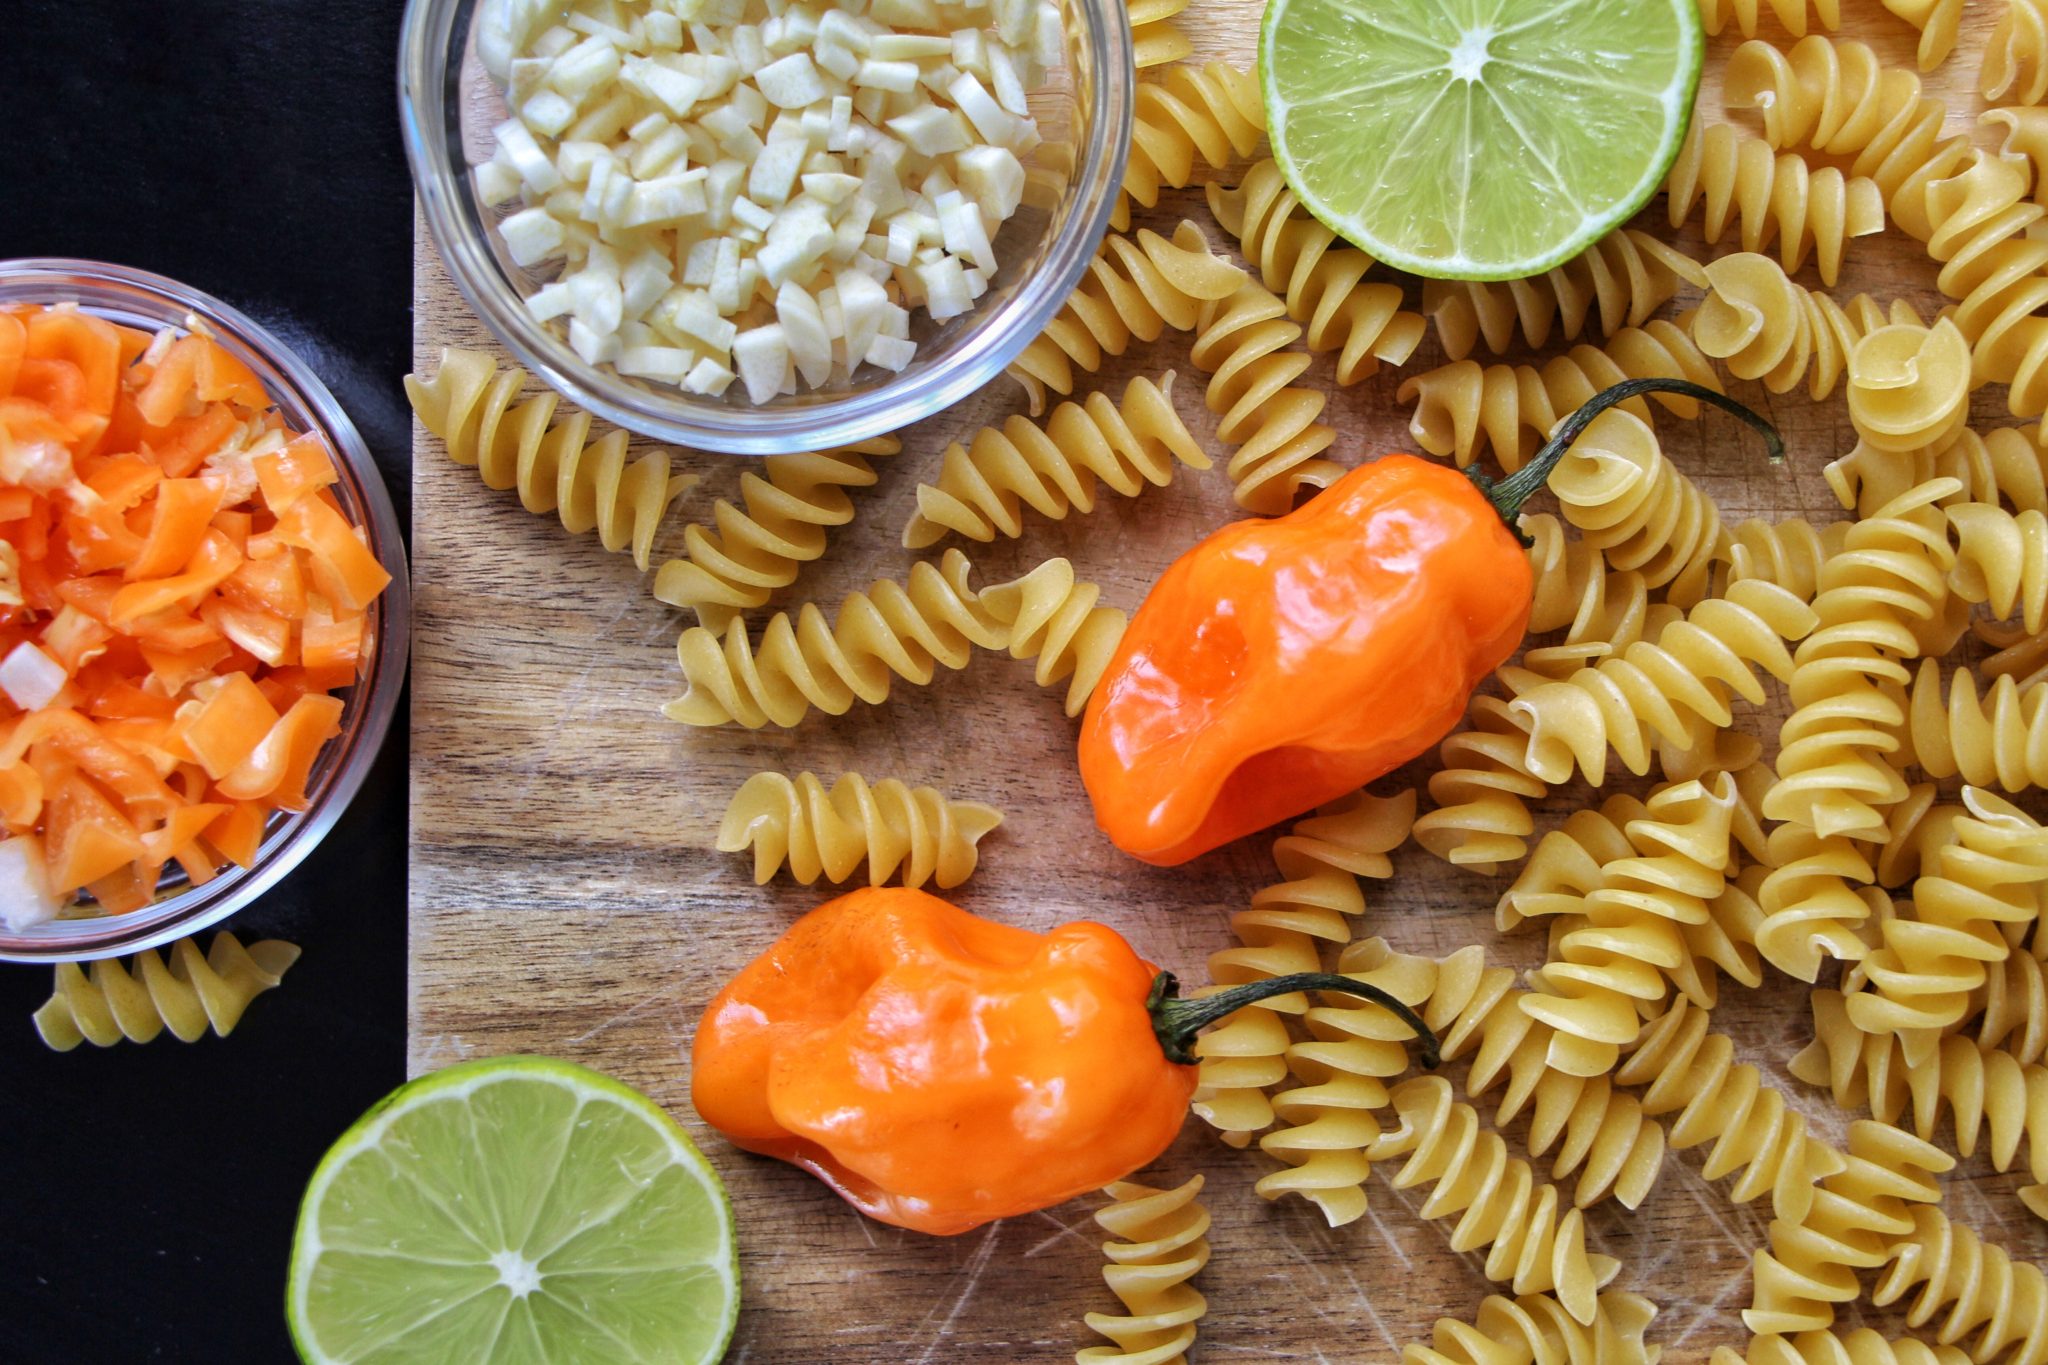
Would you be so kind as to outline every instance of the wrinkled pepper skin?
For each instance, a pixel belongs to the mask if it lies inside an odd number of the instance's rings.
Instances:
[[[1174,865],[1347,793],[1429,749],[1457,724],[1477,683],[1507,659],[1524,636],[1534,584],[1526,553],[1485,493],[1456,469],[1397,453],[1360,467],[1289,515],[1236,522],[1205,539],[1168,568],[1137,612],[1085,715],[1078,761],[1099,825],[1117,847],[1152,864]]]
[[[815,1174],[862,1212],[883,1222],[934,1234],[956,1234],[996,1219],[1048,1207],[1122,1177],[1163,1153],[1184,1122],[1196,1069],[1166,1060],[1146,1004],[1156,974],[1116,932],[1095,923],[1071,923],[1042,935],[981,920],[929,894],[898,888],[869,888],[835,899],[803,917],[713,999],[697,1030],[691,1094],[700,1116],[743,1148],[791,1162]]]

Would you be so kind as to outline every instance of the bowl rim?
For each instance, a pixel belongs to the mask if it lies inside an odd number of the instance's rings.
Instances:
[[[406,0],[397,66],[400,131],[424,220],[450,281],[489,332],[542,381],[613,424],[656,439],[719,453],[760,456],[840,446],[893,432],[952,407],[993,382],[1044,330],[1080,283],[1109,229],[1127,164],[1134,120],[1135,72],[1129,15],[1123,0],[1061,0],[1088,15],[1092,65],[1086,91],[1097,113],[1073,174],[1073,192],[1083,198],[1029,282],[974,327],[946,366],[884,382],[868,391],[780,406],[729,405],[650,393],[599,367],[585,365],[561,339],[532,319],[516,292],[505,282],[468,202],[468,166],[451,166],[447,134],[459,94],[446,80],[455,16],[466,0]]]
[[[93,960],[152,949],[204,930],[252,904],[298,866],[324,838],[353,802],[388,737],[406,681],[412,619],[406,544],[389,491],[361,433],[315,371],[277,336],[234,306],[187,284],[138,268],[81,258],[27,257],[0,260],[0,291],[25,301],[32,287],[44,283],[51,302],[99,287],[158,304],[168,312],[195,315],[231,345],[255,356],[288,385],[291,404],[320,428],[341,464],[346,491],[377,556],[393,577],[375,603],[375,643],[370,672],[354,689],[362,698],[320,775],[307,810],[291,814],[267,831],[254,868],[230,868],[208,883],[163,897],[144,909],[117,915],[46,921],[24,933],[0,929],[0,961],[44,964]],[[113,306],[87,299],[80,306],[97,313]]]

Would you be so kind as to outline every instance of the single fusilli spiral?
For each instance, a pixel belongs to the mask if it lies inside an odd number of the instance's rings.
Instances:
[[[1891,761],[1904,713],[1894,693],[1909,678],[1903,662],[1922,649],[1911,623],[1934,617],[1947,597],[1946,576],[1953,562],[1945,517],[1935,503],[1958,489],[1954,480],[1923,484],[1851,527],[1843,550],[1824,564],[1813,609],[1818,622],[1796,651],[1790,691],[1793,710],[1781,728],[1776,784],[1764,800],[1764,815],[1792,823],[1773,834],[1783,853],[1764,885],[1766,917],[1757,945],[1772,964],[1807,981],[1815,979],[1822,955],[1857,961],[1867,950],[1852,928],[1868,915],[1849,878],[1868,884],[1875,872],[1846,838],[1873,836],[1885,830],[1885,809],[1904,800],[1909,790]]]
[[[1969,1356],[1957,1347],[1929,1346],[1910,1337],[1891,1342],[1874,1329],[1864,1328],[1844,1334],[1822,1331],[1804,1332],[1792,1337],[1770,1334],[1754,1337],[1743,1353],[1727,1346],[1716,1347],[1710,1365],[1969,1365]]]
[[[1265,129],[1265,112],[1255,76],[1219,61],[1200,66],[1175,65],[1155,79],[1137,83],[1130,154],[1111,226],[1118,231],[1128,230],[1131,200],[1149,208],[1157,205],[1162,188],[1181,188],[1192,182],[1198,162],[1217,172],[1253,154]]]
[[[1772,393],[1788,392],[1805,379],[1811,398],[1827,398],[1848,371],[1850,353],[1866,333],[1889,322],[1917,322],[1917,315],[1901,300],[1887,311],[1867,295],[1859,295],[1845,308],[1825,291],[1807,289],[1792,281],[1783,267],[1763,254],[1744,252],[1718,258],[1704,266],[1708,282],[1706,295],[1691,319],[1692,337],[1704,355],[1724,361],[1735,378],[1762,380]]]
[[[1272,844],[1272,858],[1281,880],[1254,893],[1249,907],[1232,915],[1231,928],[1237,944],[1210,954],[1209,979],[1220,987],[1321,969],[1321,944],[1341,945],[1350,939],[1350,921],[1365,912],[1360,877],[1389,878],[1393,869],[1388,854],[1406,839],[1415,812],[1413,791],[1382,799],[1361,791],[1301,820]],[[1302,1014],[1308,1007],[1307,997],[1296,994],[1268,999],[1238,1011],[1203,1035],[1198,1044],[1199,1084],[1191,1107],[1235,1146],[1245,1146],[1251,1133],[1266,1129],[1275,1118],[1267,1091],[1287,1078],[1287,1050],[1292,1040],[1281,1016]]]
[[[1540,276],[1501,282],[1425,280],[1422,309],[1433,321],[1446,356],[1452,360],[1464,359],[1481,342],[1496,355],[1512,347],[1518,335],[1531,347],[1542,348],[1555,326],[1566,341],[1578,338],[1591,321],[1604,336],[1627,326],[1640,326],[1685,283],[1704,284],[1704,277],[1695,261],[1646,233],[1628,228],[1608,234],[1584,252]]]
[[[1727,1035],[1710,1031],[1708,1013],[1680,995],[1661,1017],[1649,1024],[1614,1076],[1619,1084],[1644,1088],[1643,1111],[1652,1118],[1676,1114],[1666,1127],[1671,1147],[1678,1151],[1712,1142],[1701,1172],[1706,1179],[1736,1176],[1729,1197],[1746,1203],[1768,1193],[1777,1218],[1802,1222],[1814,1204],[1816,1180],[1844,1168],[1841,1155],[1808,1131],[1806,1119],[1751,1064],[1735,1062],[1735,1045]]]
[[[1188,0],[1125,0],[1129,17],[1134,65],[1137,70],[1183,61],[1193,49],[1190,40],[1172,20],[1187,8]]]
[[[1074,371],[1096,373],[1108,357],[1121,356],[1133,340],[1154,341],[1167,330],[1191,331],[1206,301],[1227,298],[1248,278],[1242,270],[1216,256],[1199,228],[1184,220],[1170,241],[1145,228],[1134,236],[1107,235],[1079,285],[1041,335],[1032,341],[1006,371],[1024,386],[1032,416],[1044,411],[1047,389],[1065,396],[1074,392]]]
[[[1197,1335],[1197,1323],[1206,1311],[1206,1301],[1190,1282],[1208,1262],[1210,1216],[1198,1198],[1204,1182],[1199,1173],[1177,1188],[1164,1190],[1129,1181],[1114,1183],[1105,1190],[1112,1202],[1093,1216],[1112,1239],[1104,1244],[1106,1284],[1123,1306],[1123,1314],[1091,1312],[1084,1317],[1088,1327],[1114,1344],[1081,1349],[1075,1356],[1077,1365],[1183,1365]]]
[[[560,399],[550,390],[514,404],[527,374],[517,366],[500,370],[486,353],[443,347],[438,370],[430,380],[407,374],[404,385],[415,414],[457,463],[476,467],[486,485],[497,490],[516,488],[525,509],[536,514],[556,513],[565,529],[579,534],[596,529],[607,551],[630,549],[639,568],[647,568],[654,536],[674,499],[698,480],[696,476],[672,474],[668,451],[655,449],[628,464],[628,434],[616,429],[591,442],[591,416],[576,409],[550,427]]]
[[[1836,1304],[1854,1303],[1862,1294],[1859,1272],[1884,1266],[1890,1239],[1911,1231],[1911,1207],[1939,1202],[1943,1194],[1937,1176],[1953,1168],[1955,1160],[1928,1143],[1883,1123],[1859,1120],[1851,1124],[1842,1169],[1822,1178],[1807,1214],[1799,1220],[1775,1218],[1769,1226],[1769,1247],[1753,1254],[1753,1301],[1742,1317],[1753,1332],[1781,1334],[1821,1330],[1833,1324]]]
[[[1641,1296],[1617,1290],[1598,1294],[1594,1322],[1582,1325],[1550,1294],[1524,1295],[1512,1300],[1495,1294],[1484,1300],[1472,1324],[1441,1317],[1434,1326],[1431,1347],[1411,1343],[1403,1350],[1402,1365],[1654,1365],[1658,1349],[1644,1344],[1644,1333],[1657,1314],[1657,1306]]]
[[[1268,289],[1284,295],[1289,317],[1305,326],[1307,346],[1314,352],[1337,350],[1336,379],[1340,385],[1354,384],[1378,372],[1382,363],[1405,363],[1419,343],[1427,324],[1421,316],[1401,310],[1402,291],[1398,285],[1361,283],[1374,261],[1367,253],[1338,239],[1332,230],[1306,212],[1287,185],[1276,163],[1269,157],[1252,165],[1235,191],[1211,183],[1207,197],[1213,216],[1238,240]]]
[[[274,987],[301,953],[294,944],[264,939],[244,947],[232,933],[219,932],[203,954],[195,937],[184,938],[168,946],[168,962],[153,949],[136,954],[126,968],[117,959],[101,959],[84,967],[72,962],[58,964],[52,997],[34,1013],[34,1023],[44,1042],[54,1050],[67,1051],[86,1041],[103,1048],[125,1039],[146,1044],[167,1029],[179,1041],[196,1041],[210,1026],[218,1037],[231,1033],[254,996]]]
[[[2048,6],[2040,0],[2007,0],[1997,25],[1985,43],[1980,70],[1980,91],[1988,101],[2035,106],[2048,98]]]
[[[1529,630],[1533,636],[1563,629],[1561,640],[1532,646],[1523,651],[1521,668],[1560,680],[1583,666],[1657,634],[1681,613],[1667,603],[1650,604],[1648,585],[1639,571],[1611,571],[1599,549],[1584,540],[1569,539],[1557,518],[1548,514],[1523,514],[1520,527],[1531,542],[1528,552],[1536,580]]]
[[[940,668],[963,669],[974,647],[1003,650],[1011,645],[1011,631],[994,617],[968,583],[972,565],[958,550],[948,552],[939,566],[919,562],[905,584],[883,579],[846,597],[830,621],[815,603],[805,603],[795,618],[780,612],[769,621],[756,646],[742,620],[733,620],[722,635],[700,626],[682,632],[677,655],[685,680],[685,693],[662,708],[668,719],[691,725],[795,726],[814,707],[835,715],[846,714],[856,700],[876,705],[887,699],[893,677],[925,686]]]
[[[1066,715],[1079,715],[1118,649],[1128,618],[1120,609],[1098,605],[1100,587],[1078,579],[1070,562],[1061,557],[1046,560],[1020,578],[984,589],[980,595],[980,611],[1002,633],[1011,658],[1035,660],[1035,682],[1043,688],[1067,679]]]
[[[1553,1292],[1576,1323],[1594,1322],[1597,1293],[1619,1269],[1617,1261],[1587,1252],[1583,1212],[1564,1206],[1555,1186],[1536,1180],[1527,1162],[1509,1155],[1501,1134],[1484,1128],[1475,1109],[1455,1099],[1448,1080],[1429,1075],[1406,1080],[1392,1090],[1392,1107],[1399,1120],[1367,1153],[1369,1160],[1407,1158],[1391,1181],[1398,1190],[1435,1182],[1420,1211],[1425,1219],[1459,1216],[1449,1244],[1458,1253],[1486,1249],[1484,1270],[1489,1279],[1510,1284],[1517,1294]]]
[[[1754,108],[1761,116],[1766,141],[1777,150],[1803,148],[1851,159],[1848,176],[1874,180],[1901,228],[1926,241],[1924,191],[1928,182],[1951,173],[1969,154],[1967,137],[1944,137],[1945,104],[1924,94],[1920,78],[1908,69],[1887,66],[1866,43],[1817,35],[1803,37],[1785,52],[1760,39],[1745,42],[1727,59],[1723,80],[1724,99],[1729,108]]]
[[[1713,564],[1726,543],[1715,501],[1665,456],[1649,424],[1631,413],[1611,408],[1593,419],[1558,465],[1549,482],[1566,521],[1579,529],[1589,543],[1600,549],[1612,569],[1641,571],[1651,589],[1668,587],[1667,600],[1680,607],[1690,607],[1707,595]]]
[[[1711,363],[1685,332],[1671,322],[1653,318],[1641,328],[1623,328],[1598,347],[1582,343],[1540,365],[1482,365],[1470,359],[1454,361],[1404,380],[1396,401],[1415,403],[1408,430],[1420,446],[1431,454],[1453,457],[1460,467],[1467,467],[1488,448],[1501,468],[1510,472],[1520,468],[1561,420],[1600,390],[1632,378],[1681,378],[1720,392],[1721,384]],[[1698,414],[1698,400],[1659,392],[1658,403],[1688,420]],[[1646,421],[1652,409],[1639,397],[1619,406]]]
[[[1341,995],[1310,1006],[1302,1020],[1309,1037],[1289,1045],[1287,1063],[1296,1085],[1275,1090],[1272,1099],[1277,1125],[1260,1139],[1261,1151],[1288,1163],[1287,1169],[1263,1176],[1254,1188],[1269,1199],[1293,1192],[1316,1204],[1332,1227],[1352,1222],[1364,1214],[1368,1203],[1363,1185],[1371,1169],[1365,1152],[1383,1133],[1376,1114],[1391,1102],[1386,1081],[1408,1070],[1411,1029],[1379,1005],[1347,1002]],[[1346,954],[1339,969],[1352,978],[1379,987],[1410,1007],[1422,1002],[1435,982],[1434,963],[1393,955],[1372,962]]]
[[[684,553],[657,569],[653,594],[664,603],[694,611],[700,624],[721,631],[740,611],[765,605],[776,591],[794,582],[802,566],[823,556],[832,529],[852,522],[855,508],[845,489],[871,487],[878,479],[870,460],[900,453],[900,440],[884,437],[830,450],[767,457],[758,472],[741,473],[741,508],[722,498],[714,504],[712,523],[687,526]]]
[[[914,550],[931,546],[951,531],[982,542],[1022,535],[1024,507],[1061,520],[1072,510],[1093,511],[1100,485],[1125,498],[1170,483],[1179,464],[1205,470],[1211,463],[1172,406],[1173,372],[1167,371],[1158,382],[1137,376],[1127,384],[1120,403],[1097,391],[1080,403],[1063,402],[1040,424],[1018,414],[976,432],[966,446],[954,441],[944,451],[937,480],[916,487],[917,512],[903,530],[903,545]]]
[[[1559,682],[1512,668],[1501,670],[1500,679],[1516,694],[1508,709],[1526,729],[1526,769],[1544,782],[1557,785],[1579,770],[1596,786],[1604,782],[1610,749],[1631,774],[1648,773],[1653,752],[1652,733],[1683,746],[1694,741],[1693,725],[1721,728],[1731,724],[1730,690],[1755,704],[1764,701],[1765,691],[1754,670],[1760,667],[1781,682],[1793,675],[1793,659],[1786,642],[1802,639],[1812,626],[1815,613],[1792,592],[1759,579],[1731,585],[1725,598],[1708,598],[1650,640],[1640,641]]]
[[[1847,997],[1847,1015],[1863,1032],[1901,1036],[1908,1062],[1927,1060],[1941,1031],[1966,1019],[1972,993],[1985,984],[1989,965],[2002,962],[2011,954],[2011,938],[2039,919],[2048,894],[2048,831],[2008,802],[1976,787],[1963,789],[1964,815],[1946,822],[1946,841],[1927,857],[1920,876],[1913,883],[1911,908],[1879,926],[1879,942],[1855,973],[1868,984]]]
[[[1811,997],[1816,1040],[1792,1060],[1791,1073],[1800,1080],[1828,1088],[1835,1102],[1849,1110],[1867,1109],[1880,1124],[1897,1124],[1904,1117],[1922,1140],[1934,1139],[1945,1112],[1952,1123],[1957,1154],[1967,1159],[1974,1154],[1980,1135],[1987,1137],[1991,1166],[2008,1171],[2023,1154],[2031,1179],[2048,1182],[2048,1069],[1955,1033],[1939,1040],[1938,1048],[1924,1061],[1908,1061],[1902,1039],[1859,1029],[1840,992],[1816,990]]]
[[[2030,171],[2025,162],[1975,150],[1957,174],[1928,183],[1924,200],[1929,255],[1942,264],[1936,286],[1956,303],[1952,322],[1971,346],[1974,384],[2007,383],[2007,408],[2018,417],[2036,416],[2048,409],[2048,278],[2048,241],[2032,234],[2048,211],[2028,198]]]
[[[1532,1156],[1540,1157],[1559,1147],[1551,1175],[1560,1180],[1578,1171],[1573,1204],[1582,1209],[1611,1196],[1634,1209],[1648,1193],[1659,1173],[1666,1139],[1661,1126],[1644,1115],[1638,1098],[1617,1089],[1609,1077],[1578,1077],[1555,1069],[1548,1060],[1551,1029],[1522,1009],[1513,969],[1488,966],[1481,946],[1471,945],[1437,961],[1436,984],[1420,1010],[1449,1060],[1472,1054],[1467,1090],[1478,1098],[1506,1079],[1495,1117],[1495,1127],[1504,1127],[1526,1110],[1531,1117],[1527,1146]],[[1382,940],[1366,940],[1347,949],[1340,959],[1340,971],[1389,955]]]
[[[1293,384],[1313,361],[1305,350],[1292,349],[1303,329],[1287,317],[1284,301],[1253,279],[1247,278],[1229,298],[1202,304],[1191,352],[1192,364],[1212,376],[1205,392],[1205,404],[1218,416],[1217,437],[1238,447],[1227,467],[1239,506],[1265,514],[1285,513],[1304,490],[1326,488],[1343,470],[1321,455],[1336,441],[1335,429],[1318,421],[1327,400],[1324,392]]]
[[[1823,282],[1834,284],[1848,239],[1882,232],[1885,220],[1883,197],[1876,183],[1866,178],[1846,178],[1838,168],[1813,169],[1799,155],[1777,153],[1768,142],[1726,123],[1706,126],[1695,120],[1666,180],[1669,223],[1680,228],[1704,201],[1703,235],[1709,243],[1718,242],[1731,225],[1738,229],[1744,252],[1758,252],[1775,240],[1785,270],[1798,271],[1811,251]]]
[[[1481,693],[1471,699],[1464,728],[1447,737],[1439,747],[1440,768],[1428,779],[1427,790],[1434,808],[1418,817],[1415,828],[1416,841],[1440,858],[1481,875],[1492,875],[1501,864],[1522,859],[1535,824],[1527,803],[1542,798],[1551,785],[1533,772],[1528,720],[1512,711],[1509,699]]]
[[[976,867],[978,841],[1002,822],[1000,811],[979,803],[952,800],[930,786],[911,787],[894,777],[870,784],[857,773],[845,773],[829,787],[807,770],[793,779],[777,772],[757,772],[741,785],[726,809],[715,842],[721,852],[753,851],[756,884],[766,884],[785,864],[798,883],[845,882],[866,862],[870,885],[880,885],[899,874],[903,885],[914,888],[934,879],[941,889],[962,884]]]
[[[1847,397],[1850,420],[1862,443],[1880,451],[1896,453],[1944,447],[1956,438],[1968,416],[1971,368],[1969,348],[1955,324],[1943,317],[1931,328],[1909,323],[1884,326],[1866,334],[1850,354]]]
[[[1832,30],[1839,26],[1839,0],[1698,0],[1704,30],[1710,35],[1718,35],[1732,21],[1740,33],[1746,37],[1755,34],[1760,16],[1766,12],[1773,14],[1786,31],[1796,36],[1806,33],[1810,10],[1812,20],[1822,28]]]
[[[1883,1308],[1912,1297],[1905,1319],[1914,1328],[1925,1326],[1946,1309],[1935,1335],[1944,1346],[1976,1336],[1965,1348],[1978,1365],[2002,1359],[2009,1365],[2039,1365],[2048,1358],[2048,1277],[2039,1266],[2013,1259],[2008,1252],[1953,1221],[1937,1207],[1921,1206],[1912,1209],[1913,1230],[1892,1244],[1889,1265],[1873,1290],[1872,1301]]]

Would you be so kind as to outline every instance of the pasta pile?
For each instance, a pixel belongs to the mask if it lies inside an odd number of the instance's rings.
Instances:
[[[34,1023],[44,1042],[54,1050],[69,1051],[85,1041],[104,1048],[125,1039],[147,1044],[167,1030],[180,1041],[193,1042],[209,1029],[222,1038],[232,1032],[254,997],[276,986],[301,953],[294,944],[268,939],[245,946],[231,933],[219,932],[203,953],[195,938],[179,939],[168,948],[168,961],[154,949],[136,953],[129,967],[109,958],[81,967],[73,962],[58,965],[53,996],[34,1013]]]

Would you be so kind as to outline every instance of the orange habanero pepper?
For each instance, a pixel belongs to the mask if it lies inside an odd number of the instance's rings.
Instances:
[[[1306,989],[1341,991],[1385,1004],[1415,1031],[1426,1065],[1436,1065],[1437,1040],[1411,1010],[1369,985],[1322,972],[1278,977],[1193,1000],[1176,999],[1176,979],[1144,962],[1117,933],[1097,923],[1070,923],[1043,935],[984,921],[922,891],[868,887],[809,912],[718,994],[699,1023],[693,1054],[692,1099],[701,1117],[740,1146],[805,1168],[871,1218],[915,1230],[946,1235],[1052,1205],[1107,1184],[1156,1159],[1181,1128],[1196,1081],[1192,1044],[1198,1030],[1255,1000]]]
[[[1236,522],[1205,538],[1166,570],[1134,617],[1087,710],[1079,742],[1079,767],[1099,824],[1117,847],[1147,862],[1171,866],[1350,792],[1424,752],[1458,723],[1477,684],[1507,659],[1526,633],[1535,585],[1515,518],[1594,415],[1641,392],[1666,389],[1726,407],[1766,432],[1776,459],[1783,447],[1766,422],[1723,396],[1684,381],[1644,379],[1613,386],[1585,402],[1522,469],[1497,481],[1404,454],[1391,454],[1352,471],[1288,516]]]

